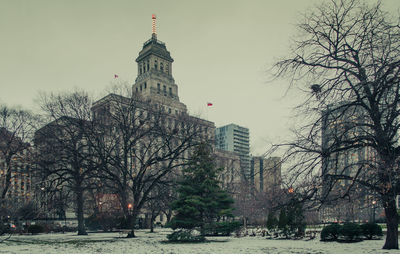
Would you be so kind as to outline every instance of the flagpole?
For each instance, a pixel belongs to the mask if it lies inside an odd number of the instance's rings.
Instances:
[[[213,106],[213,103],[209,102],[207,102],[206,116],[206,120],[210,121],[209,120],[209,108]]]

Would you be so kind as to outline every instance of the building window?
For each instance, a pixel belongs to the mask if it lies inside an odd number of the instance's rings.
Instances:
[[[157,93],[160,93],[160,85],[161,84],[157,83]]]
[[[147,87],[147,83],[145,81],[144,85],[144,89],[148,88]]]
[[[166,71],[168,75],[169,73],[169,64],[167,62],[166,67]]]
[[[163,88],[164,96],[168,95],[167,94],[166,85],[163,85]]]
[[[161,61],[160,66],[160,70],[163,71],[164,71],[163,63]]]
[[[149,72],[150,68],[150,64],[148,59],[147,64],[147,69]]]
[[[140,63],[139,68],[139,74],[142,74],[142,65]]]
[[[142,91],[142,85],[140,85],[140,91]]]
[[[138,92],[138,88],[136,86],[136,94]]]
[[[172,88],[170,86],[169,90],[169,94],[172,98],[173,95],[172,94]]]
[[[155,70],[159,69],[158,68],[158,62],[159,61],[155,60],[154,65]]]

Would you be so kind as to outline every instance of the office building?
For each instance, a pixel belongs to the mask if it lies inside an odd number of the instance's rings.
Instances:
[[[250,153],[249,136],[249,129],[235,124],[231,124],[216,128],[215,133],[215,146],[219,149],[237,153],[240,158],[240,163],[242,172],[245,177],[248,178],[250,174],[250,158],[249,151]]]

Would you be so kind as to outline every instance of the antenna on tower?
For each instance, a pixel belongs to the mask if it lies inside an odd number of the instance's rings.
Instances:
[[[157,38],[156,31],[156,15],[154,14],[152,14],[152,38],[156,39]]]

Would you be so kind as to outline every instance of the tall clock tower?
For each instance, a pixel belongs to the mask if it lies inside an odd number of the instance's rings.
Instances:
[[[138,70],[138,75],[133,86],[133,92],[139,94],[143,97],[159,103],[166,107],[169,113],[174,113],[186,112],[186,106],[179,101],[178,91],[178,87],[172,75],[172,64],[174,60],[170,55],[170,53],[166,48],[165,44],[157,39],[155,24],[156,18],[154,14],[152,17],[153,24],[152,35],[150,39],[143,44],[143,47],[136,59]]]

